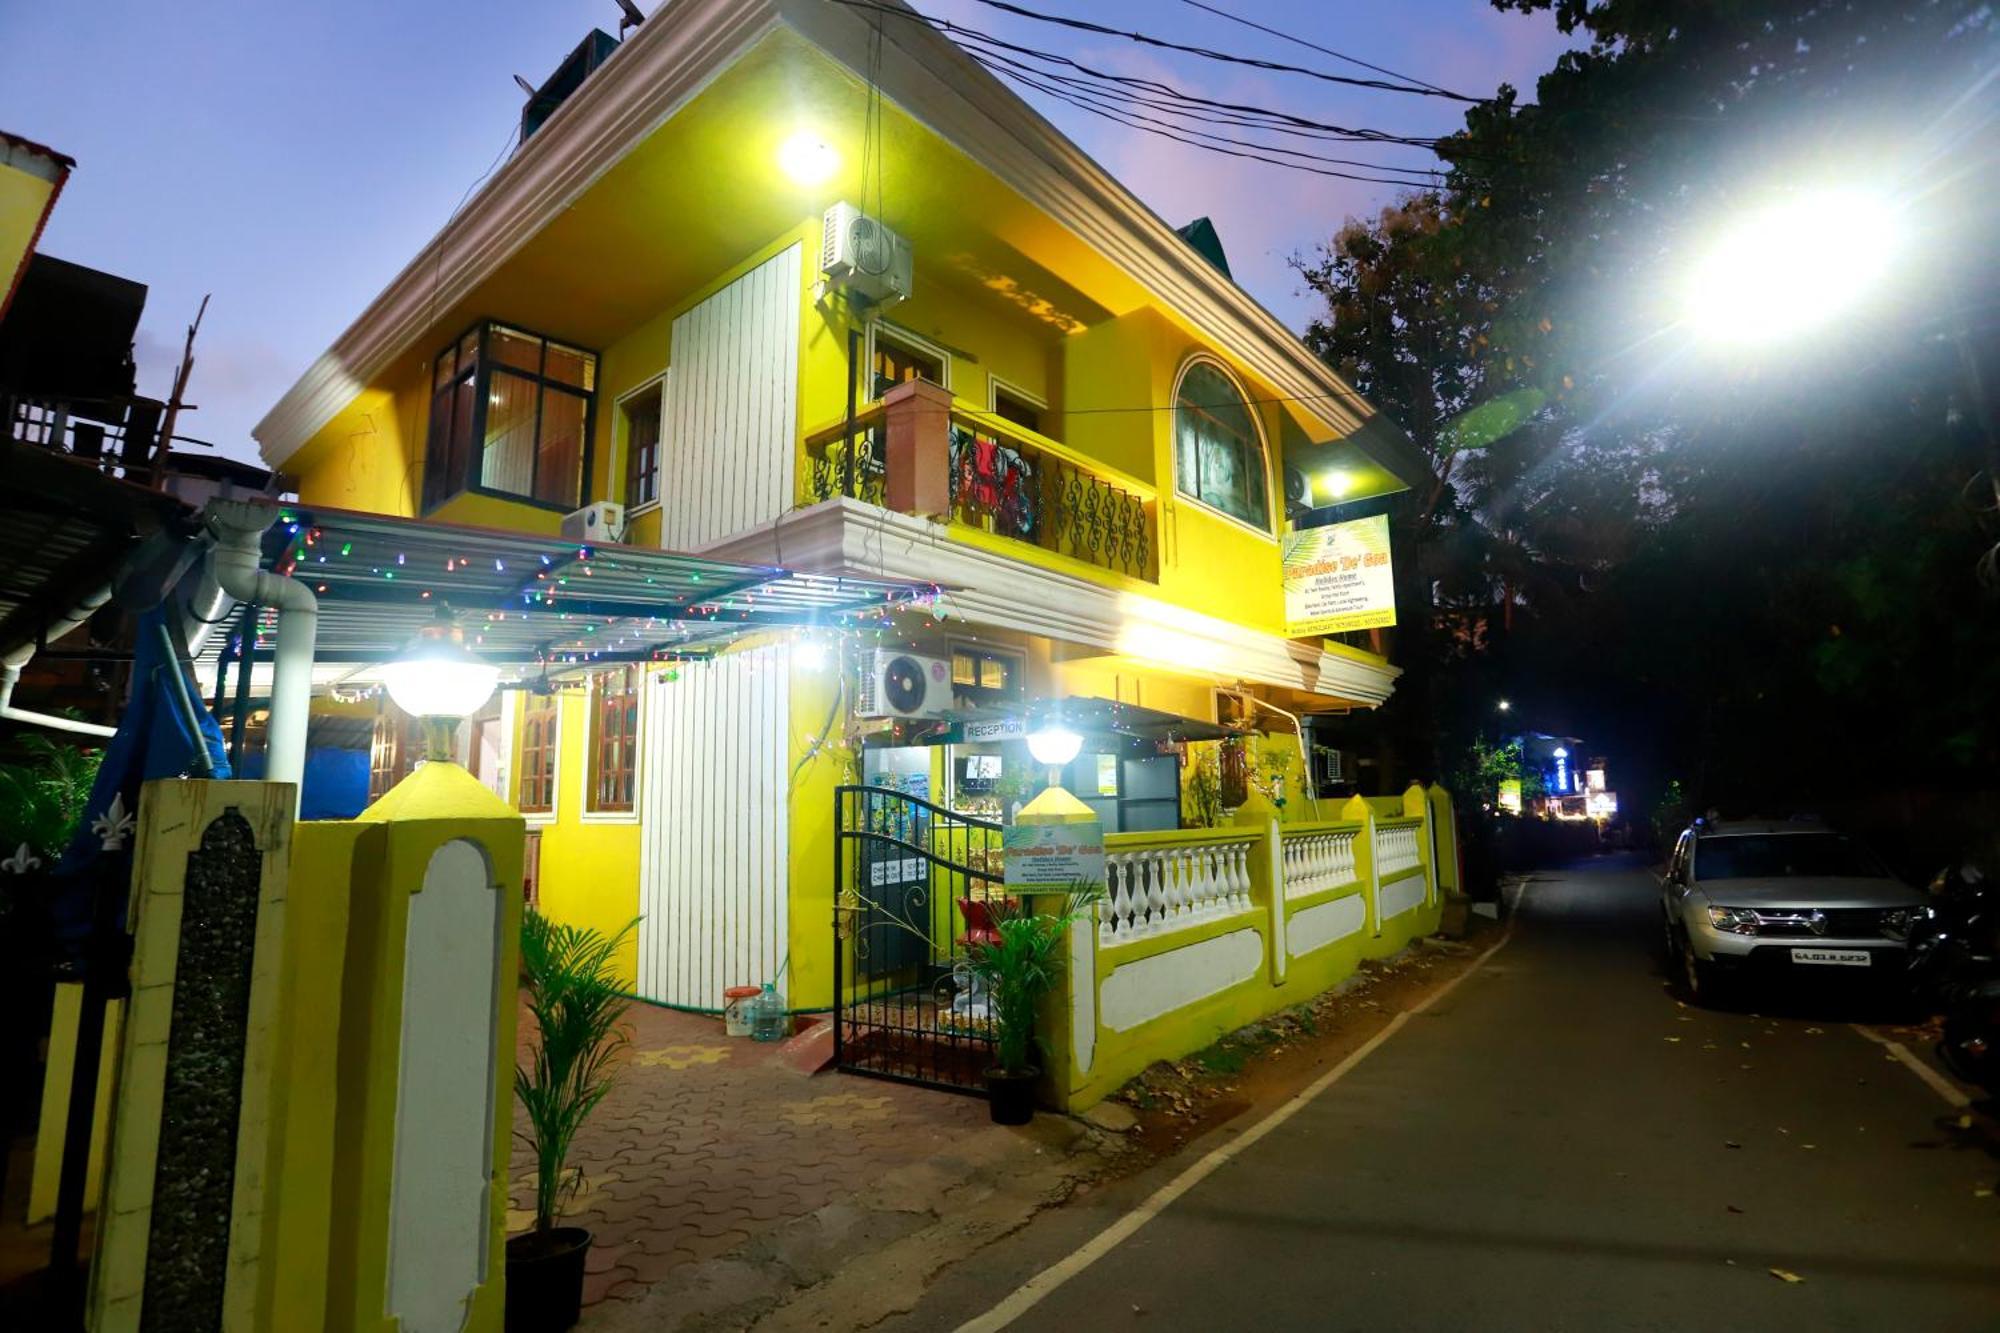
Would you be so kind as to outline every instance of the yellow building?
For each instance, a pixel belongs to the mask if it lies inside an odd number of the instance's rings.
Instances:
[[[0,129],[0,315],[4,315],[41,232],[75,161],[51,149]]]
[[[1021,735],[1055,706],[1086,738],[1066,780],[1117,833],[1216,819],[1210,785],[1260,790],[1289,818],[1313,819],[1291,716],[1380,705],[1398,669],[1363,646],[1287,635],[1280,541],[1317,486],[1350,502],[1404,488],[1419,475],[1406,440],[1225,274],[964,53],[920,21],[817,0],[674,0],[619,45],[598,33],[572,57],[576,91],[537,99],[521,147],[265,417],[256,432],[267,463],[296,478],[300,504],[595,541],[622,523],[623,543],[802,571],[932,585],[921,610],[755,636],[703,660],[514,664],[540,688],[510,690],[466,731],[469,763],[529,817],[531,891],[547,913],[609,928],[643,917],[628,971],[635,994],[663,1004],[715,1010],[726,987],[778,980],[794,1009],[825,1009],[834,997],[836,851],[835,787],[866,780],[937,834],[1005,820],[1038,779]],[[408,737],[380,699],[323,705],[373,727],[377,786],[407,766]],[[967,925],[947,909],[929,914],[939,952]]]

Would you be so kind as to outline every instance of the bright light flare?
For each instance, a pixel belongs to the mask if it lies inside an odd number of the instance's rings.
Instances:
[[[1751,213],[1725,229],[1688,276],[1683,296],[1685,318],[1707,340],[1739,346],[1780,340],[1825,324],[1869,294],[1891,265],[1901,244],[1902,219],[1888,200],[1858,189],[1829,189],[1802,193]]]
[[[779,167],[792,182],[803,187],[816,187],[830,179],[839,166],[839,154],[834,148],[813,134],[801,131],[787,138],[778,150]]]

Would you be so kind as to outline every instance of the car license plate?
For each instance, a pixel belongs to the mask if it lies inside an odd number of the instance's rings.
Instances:
[[[1793,963],[1804,964],[1849,966],[1870,966],[1872,960],[1870,952],[1863,950],[1829,949],[1793,947],[1790,952]]]

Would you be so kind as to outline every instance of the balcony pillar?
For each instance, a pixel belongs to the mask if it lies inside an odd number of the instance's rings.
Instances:
[[[943,388],[921,379],[901,383],[883,396],[886,429],[884,505],[891,510],[928,517],[942,517],[950,511],[950,410],[953,396]]]

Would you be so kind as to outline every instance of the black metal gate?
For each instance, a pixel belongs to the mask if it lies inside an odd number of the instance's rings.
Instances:
[[[983,1092],[983,1073],[993,1062],[994,1037],[986,997],[967,972],[968,943],[1002,896],[1001,826],[964,817],[912,795],[883,787],[843,786],[836,790],[834,887],[835,1061],[845,1071],[967,1092]]]

